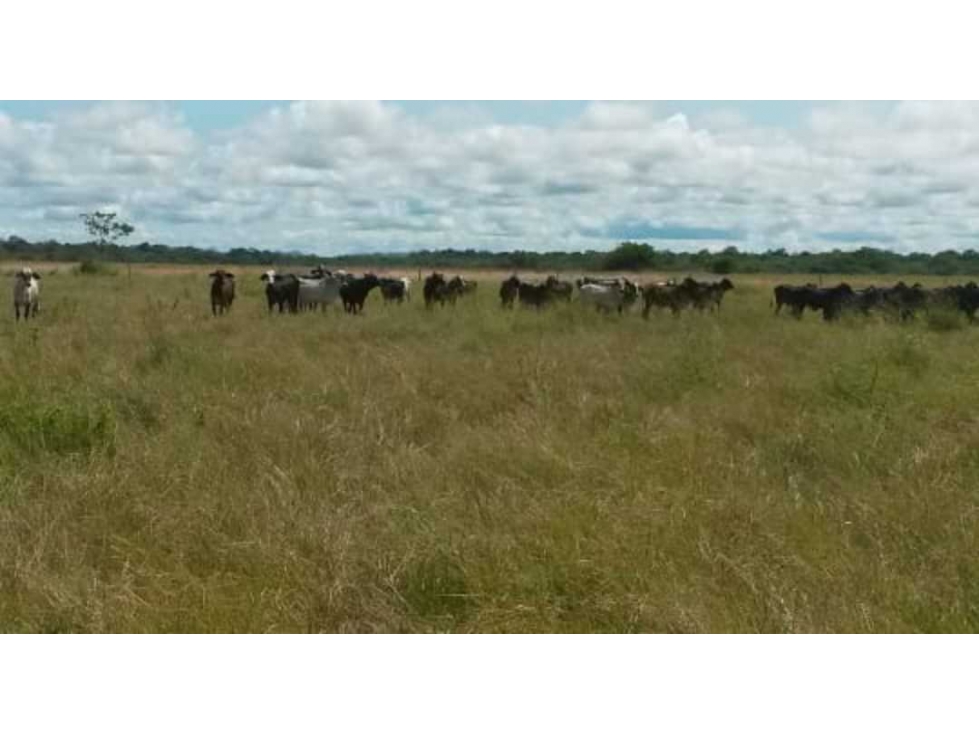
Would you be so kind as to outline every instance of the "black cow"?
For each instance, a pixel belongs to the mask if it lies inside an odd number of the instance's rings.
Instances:
[[[855,299],[855,291],[846,283],[842,283],[832,288],[826,288],[816,289],[813,298],[813,310],[822,310],[824,320],[829,321],[837,319],[845,309],[853,304]]]
[[[797,318],[801,317],[806,307],[810,305],[811,295],[819,287],[812,283],[808,283],[804,286],[784,285],[779,285],[774,288],[774,299],[775,315],[779,314],[783,306],[788,306],[792,315]]]
[[[957,307],[967,316],[970,322],[974,322],[976,310],[979,310],[979,285],[971,281],[965,285],[957,287],[956,294]]]
[[[725,277],[722,280],[708,284],[703,296],[704,304],[710,307],[711,310],[720,311],[723,298],[726,292],[734,289],[734,285],[731,280]]]
[[[291,274],[283,275],[277,275],[273,269],[263,274],[260,279],[266,283],[266,294],[269,313],[273,311],[273,307],[277,305],[281,314],[287,307],[290,313],[298,312],[299,282],[297,277]]]
[[[670,308],[675,316],[682,307],[675,283],[647,283],[643,288],[643,317],[648,319],[650,310],[654,307],[661,308]]]
[[[520,282],[518,288],[518,297],[521,304],[527,306],[531,306],[539,309],[550,301],[553,295],[551,290],[547,283]]]
[[[551,275],[546,279],[545,284],[549,290],[554,299],[560,299],[570,303],[574,290],[574,285],[569,282],[560,280],[555,276]]]
[[[436,302],[443,306],[448,296],[448,285],[443,274],[438,272],[434,272],[425,279],[423,287],[423,295],[426,307],[431,308]]]
[[[700,282],[688,277],[678,284],[674,282],[646,284],[642,291],[644,306],[642,315],[646,318],[653,307],[670,309],[675,316],[686,307],[693,307],[700,311],[708,308],[712,311],[719,310],[724,294],[735,287],[728,278],[712,283]]]
[[[445,290],[445,298],[449,303],[454,305],[457,299],[464,296],[474,294],[477,288],[477,283],[474,281],[467,280],[457,275],[452,278],[447,282]]]
[[[235,284],[234,275],[222,269],[218,269],[208,275],[212,280],[210,292],[210,296],[213,315],[223,314],[230,309],[235,297]]]
[[[383,299],[387,303],[394,301],[398,303],[402,303],[406,296],[406,289],[404,281],[400,279],[386,278],[379,279],[379,284]]]
[[[971,322],[975,320],[975,313],[979,306],[979,286],[973,281],[963,285],[950,286],[937,289],[929,293],[929,306],[951,308],[963,312]]]
[[[521,282],[516,275],[511,275],[510,278],[503,281],[500,287],[499,293],[501,301],[502,308],[512,308],[514,300],[517,298],[519,287]]]
[[[676,287],[675,291],[678,300],[682,301],[684,305],[691,305],[701,311],[707,308],[711,310],[719,310],[724,294],[734,288],[733,284],[728,278],[724,278],[720,281],[714,282],[699,282],[688,276]]]
[[[867,288],[856,290],[851,301],[852,307],[864,315],[868,315],[872,311],[883,307],[886,289],[879,288],[875,286],[868,286]]]
[[[376,275],[372,274],[368,274],[359,278],[352,278],[341,286],[340,291],[340,295],[347,313],[355,314],[361,312],[366,299],[372,289],[379,286],[380,282]]]
[[[885,290],[883,297],[884,306],[897,312],[902,320],[908,320],[914,317],[916,312],[926,307],[929,300],[929,292],[922,287],[920,283],[916,283],[912,286],[907,286],[902,280],[892,288]]]

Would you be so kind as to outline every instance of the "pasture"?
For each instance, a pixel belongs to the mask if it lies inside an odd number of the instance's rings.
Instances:
[[[40,318],[15,325],[7,277],[0,331],[0,630],[10,632],[969,632],[979,628],[979,328],[957,317],[923,318],[904,325],[873,318],[773,317],[772,285],[812,279],[737,276],[719,314],[600,314],[572,303],[542,310],[500,309],[496,290],[505,274],[481,275],[477,293],[454,306],[425,311],[417,282],[410,303],[386,307],[375,289],[359,317],[341,311],[268,316],[258,270],[235,268],[239,292],[229,316],[210,316],[208,268],[119,268],[116,275],[79,275],[43,266]]]

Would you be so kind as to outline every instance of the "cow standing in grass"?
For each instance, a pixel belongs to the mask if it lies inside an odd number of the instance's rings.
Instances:
[[[845,309],[852,307],[861,308],[861,297],[846,282],[830,288],[819,288],[812,285],[800,286],[779,285],[774,288],[775,313],[779,313],[783,306],[789,306],[794,317],[800,318],[806,308],[816,311],[821,311],[825,321],[832,321],[839,317]],[[870,295],[867,299],[876,299],[877,295]],[[883,294],[886,301],[887,294]]]
[[[210,273],[211,283],[210,295],[212,310],[212,315],[216,316],[224,314],[230,309],[235,297],[235,284],[234,275],[222,269]]]
[[[444,306],[446,300],[448,296],[448,290],[447,283],[443,274],[438,272],[434,272],[425,279],[423,287],[423,295],[426,307],[431,308],[436,302]]]
[[[340,289],[340,295],[344,305],[345,310],[349,313],[354,314],[361,312],[365,301],[370,291],[374,288],[379,286],[380,282],[376,275],[372,274],[368,274],[360,278],[355,278],[343,284]]]
[[[23,268],[15,274],[15,279],[13,291],[13,297],[15,313],[15,319],[19,321],[22,311],[25,321],[32,316],[37,317],[39,310],[39,285],[40,275],[33,272],[31,268]]]
[[[512,308],[514,302],[517,297],[521,282],[516,275],[512,275],[502,282],[499,292],[502,308]]]
[[[298,307],[300,311],[321,309],[325,312],[327,307],[339,299],[342,282],[340,277],[322,268],[318,268],[309,276],[298,278],[299,287],[298,294]]]
[[[381,293],[385,303],[396,302],[400,304],[404,301],[408,293],[408,289],[405,283],[406,279],[382,278],[379,282]]]
[[[574,285],[570,282],[560,280],[556,276],[552,275],[546,279],[545,284],[554,300],[562,300],[569,303],[574,291]]]
[[[625,288],[612,285],[602,285],[594,283],[582,283],[579,287],[579,302],[585,305],[593,306],[600,311],[610,312],[614,310],[621,314],[622,312],[631,302]]]
[[[788,307],[792,315],[800,319],[805,309],[809,304],[810,294],[819,288],[815,284],[809,283],[803,286],[787,285],[783,284],[775,287],[773,291],[773,303],[776,316],[780,313],[783,307]]]
[[[298,312],[299,288],[299,279],[294,275],[279,275],[273,269],[262,274],[260,279],[266,283],[266,296],[270,315],[276,305],[281,314],[287,307],[290,313]]]
[[[642,317],[648,319],[649,313],[654,307],[662,309],[669,308],[675,316],[685,307],[689,304],[688,294],[672,281],[667,282],[647,283],[643,289],[643,304]]]
[[[551,300],[553,295],[547,283],[536,283],[523,281],[519,283],[518,292],[518,297],[521,305],[533,307],[539,309],[548,304]]]
[[[445,291],[445,295],[450,304],[454,305],[457,299],[464,296],[475,294],[478,285],[476,281],[467,280],[458,275],[450,279],[446,285]]]

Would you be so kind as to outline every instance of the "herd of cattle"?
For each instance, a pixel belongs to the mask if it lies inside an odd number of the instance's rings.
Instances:
[[[510,308],[516,303],[539,309],[552,303],[571,301],[576,289],[580,303],[600,310],[622,312],[641,300],[645,317],[653,307],[668,308],[675,314],[688,307],[717,310],[725,293],[734,287],[728,278],[707,284],[688,277],[680,282],[671,281],[639,285],[626,278],[601,278],[583,277],[573,283],[551,276],[540,282],[522,280],[514,275],[503,281],[499,293],[503,307]],[[358,277],[342,271],[330,271],[320,265],[307,275],[277,274],[273,269],[260,276],[265,283],[268,310],[298,312],[328,305],[340,300],[348,313],[360,313],[369,292],[378,287],[385,302],[401,302],[410,298],[411,280],[407,278],[381,278],[371,273]],[[450,277],[435,271],[424,279],[422,290],[425,307],[454,305],[458,300],[476,293],[478,283],[458,275]],[[211,309],[217,316],[229,307],[234,297],[234,275],[219,269],[212,274]]]
[[[784,306],[797,318],[801,317],[807,308],[815,312],[821,312],[824,320],[831,321],[848,312],[867,315],[873,312],[896,315],[902,320],[913,318],[917,313],[930,308],[959,311],[963,313],[972,321],[979,306],[979,285],[971,281],[966,284],[927,289],[916,282],[912,287],[900,282],[892,287],[871,286],[857,291],[846,283],[824,289],[811,283],[803,286],[780,285],[774,288],[774,307],[777,315]]]
[[[681,281],[652,282],[640,285],[625,277],[609,278],[582,277],[573,282],[550,276],[542,281],[528,281],[513,275],[503,281],[498,291],[502,308],[512,308],[516,303],[539,310],[553,303],[570,302],[577,290],[577,301],[601,311],[621,313],[640,302],[644,319],[655,309],[669,309],[675,316],[685,309],[717,311],[733,284],[727,277],[715,282],[701,282],[689,277]],[[972,321],[979,306],[979,286],[975,283],[935,288],[899,283],[892,287],[871,286],[858,290],[845,283],[831,287],[779,285],[774,288],[773,306],[777,315],[784,308],[799,319],[807,309],[821,313],[824,320],[833,321],[845,313],[868,314],[875,311],[908,320],[924,309],[935,308],[958,310]],[[268,310],[293,313],[324,308],[339,301],[347,313],[360,313],[371,290],[378,288],[385,303],[401,303],[410,299],[412,282],[409,278],[385,278],[369,273],[359,276],[318,266],[306,275],[280,274],[273,270],[262,273]],[[436,272],[424,279],[423,292],[425,307],[453,305],[460,299],[476,293],[477,282]],[[16,319],[38,317],[41,276],[28,267],[15,271],[13,296]],[[211,273],[210,301],[214,316],[228,312],[235,299],[235,275],[221,268]]]
[[[570,301],[576,287],[579,302],[600,310],[622,312],[641,300],[643,317],[647,317],[653,308],[668,309],[675,314],[688,307],[700,310],[708,309],[713,311],[719,309],[725,293],[735,287],[727,277],[717,282],[699,282],[689,277],[680,282],[672,281],[638,284],[624,277],[614,278],[602,278],[582,277],[573,283],[551,276],[541,282],[522,281],[515,274],[502,283],[499,293],[502,306],[510,309],[515,302],[538,309],[553,302]]]
[[[314,269],[308,275],[280,274],[273,270],[266,271],[259,277],[264,284],[268,309],[270,313],[277,307],[280,313],[285,311],[294,312],[322,309],[340,300],[347,313],[360,313],[368,295],[375,288],[379,288],[385,301],[402,302],[410,297],[410,280],[406,278],[380,278],[373,274],[358,277],[341,270],[332,272],[320,266]],[[213,315],[220,315],[230,308],[235,296],[235,279],[232,273],[220,269],[211,273],[211,305]]]

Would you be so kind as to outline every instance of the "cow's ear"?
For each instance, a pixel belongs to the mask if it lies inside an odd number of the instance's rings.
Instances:
[[[232,279],[234,279],[234,274],[225,272],[224,275],[224,277]]]
[[[39,280],[41,279],[41,275],[38,273],[34,273],[33,276],[35,279]]]

